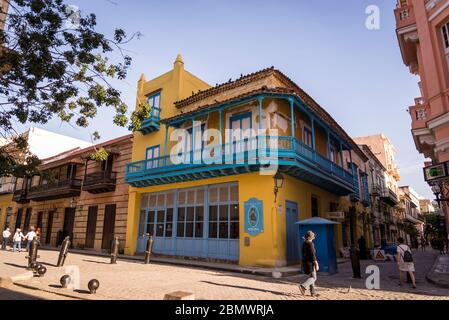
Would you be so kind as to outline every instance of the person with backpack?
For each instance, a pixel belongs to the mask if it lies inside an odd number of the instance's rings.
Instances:
[[[396,260],[398,265],[399,273],[399,278],[400,280],[399,285],[402,286],[403,280],[403,273],[405,272],[409,274],[413,284],[413,288],[416,289],[416,283],[414,274],[415,270],[412,253],[410,247],[404,243],[404,239],[400,236],[398,239],[397,253]]]

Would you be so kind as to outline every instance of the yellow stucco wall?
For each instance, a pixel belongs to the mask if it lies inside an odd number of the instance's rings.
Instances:
[[[5,223],[7,208],[12,208],[12,212],[10,213],[14,213],[16,210],[16,203],[12,201],[13,194],[6,194],[4,195],[0,195],[0,227],[2,230],[5,225]]]

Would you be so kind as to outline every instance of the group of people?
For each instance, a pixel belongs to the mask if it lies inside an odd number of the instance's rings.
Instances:
[[[312,297],[318,297],[319,295],[315,289],[315,283],[317,279],[317,273],[319,270],[319,264],[317,259],[316,250],[313,241],[316,237],[316,234],[312,231],[308,231],[305,235],[302,250],[302,264],[304,273],[308,275],[307,280],[299,285],[299,290],[303,296],[309,288]],[[399,285],[402,286],[404,278],[404,275],[408,274],[413,288],[416,290],[415,269],[412,252],[409,246],[404,243],[404,238],[400,237],[397,239],[396,260],[399,272]],[[364,247],[366,243],[363,238],[362,241],[359,241],[359,246]]]
[[[2,249],[6,250],[8,245],[10,242],[12,235],[12,241],[13,245],[12,250],[14,252],[19,251],[17,252],[22,252],[22,242],[26,240],[26,251],[29,252],[31,242],[36,238],[39,242],[41,232],[39,227],[36,231],[32,225],[25,236],[20,228],[16,229],[13,236],[8,226],[3,232]]]

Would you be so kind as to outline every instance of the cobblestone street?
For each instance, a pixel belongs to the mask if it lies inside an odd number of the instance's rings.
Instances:
[[[55,268],[58,253],[54,251],[40,251],[40,262],[47,266],[48,271],[45,277],[18,281],[16,285],[0,291],[0,299],[162,299],[166,293],[180,290],[194,293],[196,299],[216,299],[220,300],[233,299],[258,300],[265,299],[358,299],[449,299],[449,289],[439,288],[426,281],[426,275],[432,266],[437,256],[436,252],[429,250],[425,253],[415,252],[418,289],[414,290],[408,285],[398,286],[399,279],[394,262],[377,263],[381,273],[381,290],[365,290],[365,280],[352,279],[352,272],[350,263],[339,264],[339,273],[331,276],[319,275],[318,283],[319,298],[304,297],[300,295],[297,284],[304,279],[304,274],[287,278],[277,279],[259,276],[161,264],[145,265],[141,262],[136,262],[120,260],[117,265],[110,265],[108,258],[69,253],[65,266],[79,266],[81,275],[81,288],[77,291],[60,288],[59,278],[64,274],[64,268]],[[7,251],[0,251],[0,277],[20,275],[26,272],[26,264],[25,253],[14,253]],[[94,278],[100,280],[100,287],[96,295],[87,294],[87,282]],[[362,261],[362,276],[367,265],[374,264],[370,261]]]

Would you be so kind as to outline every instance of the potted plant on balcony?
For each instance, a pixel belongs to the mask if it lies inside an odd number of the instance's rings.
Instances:
[[[100,161],[105,161],[108,159],[109,155],[109,153],[103,148],[99,148],[94,152],[90,154],[89,155],[89,159],[95,161],[102,162]]]

